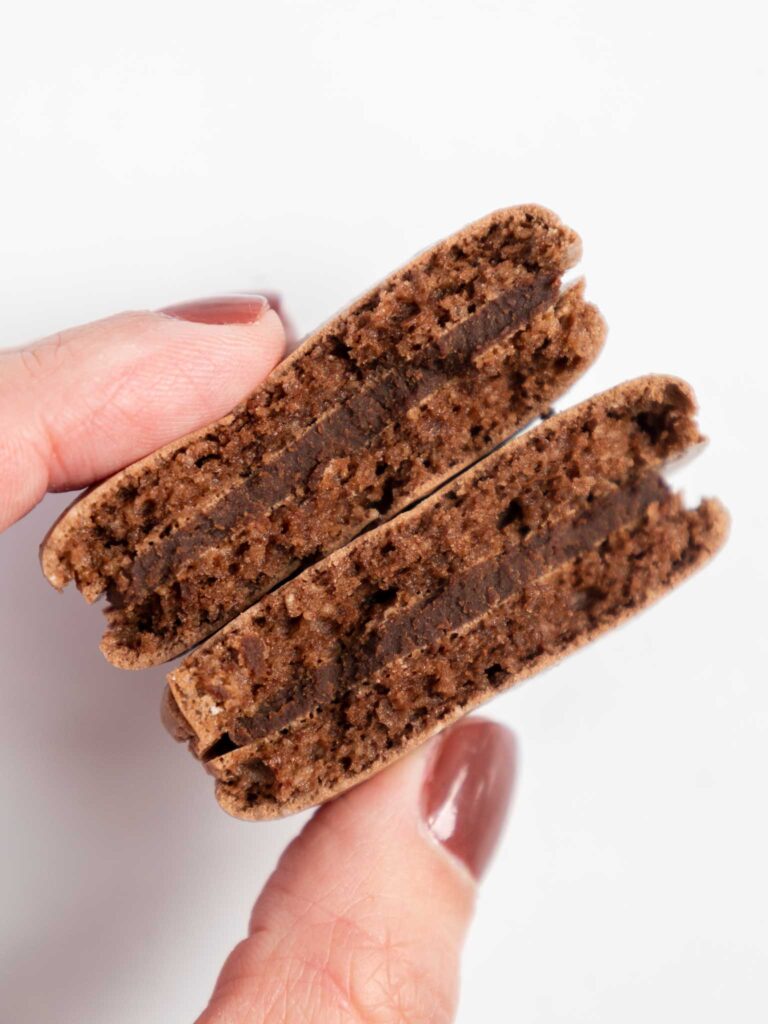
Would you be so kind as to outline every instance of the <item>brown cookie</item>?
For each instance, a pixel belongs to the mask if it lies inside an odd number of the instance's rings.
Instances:
[[[45,576],[59,589],[73,579],[89,602],[106,593],[109,603],[103,651],[115,665],[135,669],[167,660],[214,632],[289,575],[338,548],[372,524],[392,516],[482,455],[545,410],[593,360],[604,338],[604,323],[577,286],[560,295],[560,275],[579,258],[579,238],[550,212],[532,205],[496,212],[423,253],[319,329],[252,394],[223,419],[160,450],[87,493],[63,515],[41,547]]]
[[[724,541],[728,516],[718,501],[706,500],[690,511],[659,475],[660,468],[702,441],[694,419],[695,404],[689,386],[671,377],[647,377],[624,384],[546,421],[495,452],[416,507],[359,538],[268,595],[189,656],[170,676],[165,712],[174,736],[185,741],[216,778],[220,805],[236,816],[252,819],[277,817],[325,800],[375,772],[490,697],[553,662],[654,600],[706,561]]]

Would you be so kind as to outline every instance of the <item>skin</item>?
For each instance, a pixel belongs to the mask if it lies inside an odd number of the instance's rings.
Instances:
[[[424,791],[441,739],[435,741],[319,810],[287,850],[254,906],[248,935],[227,958],[210,1001],[197,1024],[269,1024],[289,1021],[367,1024],[397,1022],[442,1024],[453,1019],[457,1002],[460,952],[475,902],[476,880],[448,844],[441,844],[425,823]],[[0,353],[0,530],[11,526],[48,492],[79,488],[97,481],[182,435],[220,417],[267,375],[283,354],[287,337],[275,309],[265,309],[254,323],[215,324],[191,322],[159,312],[130,312],[62,332],[24,348]]]

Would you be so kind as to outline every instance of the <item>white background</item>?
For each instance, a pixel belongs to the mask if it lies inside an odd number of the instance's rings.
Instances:
[[[765,1021],[768,1013],[767,889],[768,661],[764,416],[768,400],[765,301],[765,62],[756,2],[645,2],[300,0],[206,4],[136,0],[130,4],[50,0],[6,11],[0,48],[0,345],[10,345],[119,310],[258,286],[281,289],[303,333],[426,244],[498,206],[533,200],[553,207],[583,235],[589,292],[606,314],[611,334],[600,362],[572,392],[572,400],[645,371],[669,371],[688,377],[698,392],[710,448],[680,475],[691,497],[718,492],[734,513],[732,540],[713,565],[649,613],[491,706],[521,737],[522,770],[514,816],[484,888],[465,961],[460,1022]],[[97,650],[101,618],[72,592],[58,598],[39,576],[36,545],[65,499],[53,497],[0,540],[0,658],[2,774],[2,1019],[17,1024],[161,1024],[190,1021],[203,1005],[224,955],[244,931],[249,905],[301,818],[263,826],[238,823],[219,811],[204,773],[161,731],[157,711],[163,671],[128,676],[108,667]]]

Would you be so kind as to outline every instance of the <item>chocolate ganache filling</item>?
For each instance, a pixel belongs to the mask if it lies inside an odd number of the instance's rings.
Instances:
[[[531,533],[522,542],[517,538],[505,546],[499,555],[480,561],[454,577],[442,590],[385,619],[367,638],[360,638],[364,625],[351,638],[347,638],[336,657],[319,667],[312,676],[295,685],[284,688],[264,700],[256,713],[238,717],[229,728],[229,738],[239,747],[283,728],[320,705],[326,704],[346,689],[363,685],[370,676],[391,661],[433,644],[443,635],[466,626],[523,589],[527,584],[588,550],[615,531],[639,518],[648,507],[668,495],[668,487],[657,473],[647,473],[592,503],[581,513],[546,530]],[[247,657],[247,635],[240,640]]]
[[[552,305],[559,291],[559,276],[541,272],[486,303],[475,313],[422,348],[409,362],[396,366],[401,358],[394,351],[377,360],[384,374],[374,379],[364,390],[315,423],[295,444],[283,450],[271,463],[255,468],[252,475],[228,490],[210,509],[196,516],[189,524],[155,543],[136,558],[128,570],[128,585],[114,581],[107,594],[113,608],[119,608],[152,592],[157,587],[167,582],[179,565],[224,539],[237,523],[286,499],[321,464],[367,446],[390,422],[466,369],[475,355],[494,344],[501,336],[524,327],[536,314]]]

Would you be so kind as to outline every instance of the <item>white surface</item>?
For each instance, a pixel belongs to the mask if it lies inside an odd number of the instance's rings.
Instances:
[[[497,206],[533,199],[551,206],[583,234],[590,296],[598,300],[612,328],[604,356],[572,394],[573,400],[646,370],[680,372],[696,386],[711,447],[681,474],[690,495],[718,492],[734,512],[732,541],[714,565],[645,616],[494,704],[491,711],[519,733],[524,761],[515,813],[484,890],[466,955],[460,1022],[500,1020],[605,1024],[676,1020],[757,1022],[766,1020],[768,661],[764,416],[768,400],[764,290],[764,59],[756,2],[492,2],[314,2],[191,4],[139,0],[127,6],[75,0],[17,5],[0,38],[0,343],[9,345],[114,311],[259,286],[279,287],[304,332],[425,244]],[[53,497],[0,540],[0,685],[2,689],[2,1019],[19,1024],[188,1022],[203,1005],[224,955],[243,932],[250,903],[300,820],[249,827],[220,814],[201,770],[162,733],[157,714],[162,671],[128,676],[110,668],[97,652],[100,618],[72,592],[58,598],[39,577],[35,546],[64,500]]]

